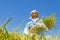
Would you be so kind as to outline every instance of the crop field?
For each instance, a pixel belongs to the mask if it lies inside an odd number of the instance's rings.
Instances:
[[[41,40],[39,35],[35,35],[31,37],[29,34],[28,36],[24,34],[25,33],[20,34],[15,31],[14,31],[10,33],[8,31],[6,27],[6,26],[9,22],[10,21],[14,18],[11,18],[9,19],[3,23],[0,27],[0,40]],[[60,37],[54,36],[42,36],[42,40],[60,40]]]

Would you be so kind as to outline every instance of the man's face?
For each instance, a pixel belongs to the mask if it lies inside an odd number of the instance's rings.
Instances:
[[[38,18],[38,13],[36,12],[32,12],[31,17],[32,15],[32,19],[34,19]]]

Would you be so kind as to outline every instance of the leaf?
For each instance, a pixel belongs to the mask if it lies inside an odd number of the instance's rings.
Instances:
[[[5,34],[8,35],[8,30],[7,32],[6,25],[14,18],[10,18],[2,24],[0,28],[1,29],[5,28],[3,29],[5,29]]]
[[[14,18],[10,18],[2,24],[1,27],[2,28],[6,27],[6,25]]]

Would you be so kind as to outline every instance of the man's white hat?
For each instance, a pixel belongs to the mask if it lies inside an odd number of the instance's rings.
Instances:
[[[31,14],[34,12],[40,13],[36,10],[32,10],[30,13],[30,18],[28,19],[32,19]]]

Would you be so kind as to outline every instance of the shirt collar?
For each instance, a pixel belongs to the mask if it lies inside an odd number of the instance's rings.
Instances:
[[[37,21],[38,23],[39,18],[35,18],[37,19],[32,19],[32,23],[35,24],[36,24]]]

